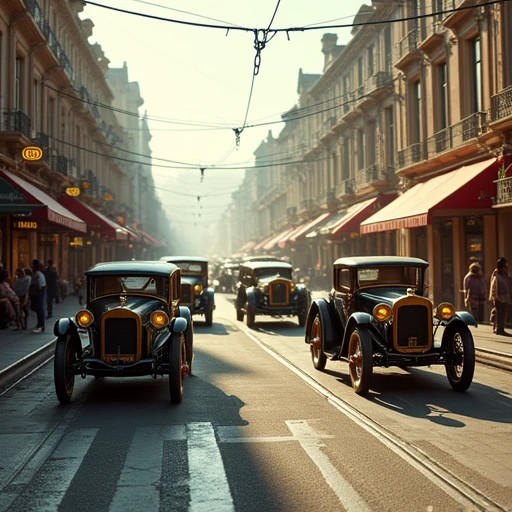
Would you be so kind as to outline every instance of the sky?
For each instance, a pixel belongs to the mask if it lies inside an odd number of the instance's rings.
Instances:
[[[92,19],[94,26],[89,42],[100,44],[112,67],[122,67],[126,61],[130,81],[139,83],[141,95],[145,100],[139,112],[147,112],[152,139],[150,145],[154,157],[181,162],[185,170],[158,168],[153,160],[153,175],[158,193],[172,223],[179,227],[182,237],[198,252],[204,252],[216,223],[231,201],[231,195],[242,182],[245,167],[252,165],[254,152],[271,130],[276,138],[283,127],[280,116],[298,102],[297,85],[300,68],[304,73],[321,74],[323,67],[321,40],[324,33],[337,33],[339,44],[345,44],[351,39],[350,28],[325,29],[320,26],[350,24],[362,3],[327,0],[186,0],[95,0],[98,4],[184,22],[180,23],[157,20],[114,11],[87,3],[79,17]],[[256,29],[282,29],[296,27],[316,27],[304,32],[278,32],[260,51],[258,74],[254,76],[256,57],[253,32],[195,26],[190,24],[234,26]],[[244,128],[237,146],[234,130],[250,124],[272,124]],[[235,170],[212,169],[214,166],[241,167]],[[205,168],[203,182],[200,171],[201,167]]]

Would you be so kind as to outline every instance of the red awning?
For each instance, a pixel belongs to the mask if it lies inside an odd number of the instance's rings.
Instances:
[[[293,228],[289,228],[275,236],[268,241],[263,247],[264,250],[269,250],[273,249],[276,244],[290,232],[294,229]]]
[[[275,235],[271,235],[271,236],[256,244],[253,248],[253,252],[255,252],[263,248],[264,245],[268,242],[275,237]]]
[[[83,220],[85,221],[89,229],[98,230],[102,237],[111,240],[128,240],[131,234],[123,227],[96,210],[70,196],[62,196],[58,199],[61,204]]]
[[[304,225],[290,237],[289,241],[292,243],[296,241],[300,236],[305,235],[321,222],[326,220],[331,214],[327,212],[320,215],[313,220]]]
[[[243,254],[244,253],[249,251],[255,247],[256,245],[256,243],[252,241],[248,241],[250,242],[246,242],[243,246],[238,249],[238,252]]]
[[[378,197],[372,198],[350,206],[345,213],[345,214],[337,223],[330,227],[328,234],[333,236],[351,233],[355,233],[359,234],[360,228],[360,224],[374,213],[377,209],[386,205],[396,198],[396,194],[389,194]]]
[[[137,230],[138,232],[146,242],[153,246],[157,248],[162,246],[164,245],[152,236],[151,235],[140,230]]]
[[[447,216],[457,214],[465,214],[470,215],[472,210],[492,209],[492,198],[496,196],[496,185],[493,181],[497,178],[496,157],[481,162],[460,168],[416,185],[369,218],[361,223],[361,234],[424,226],[430,223],[433,216]]]
[[[50,196],[35,186],[7,170],[2,170],[3,177],[10,183],[19,189],[31,202],[44,206],[34,210],[31,216],[33,219],[47,221],[77,232],[86,233],[87,229],[86,223],[84,222]]]

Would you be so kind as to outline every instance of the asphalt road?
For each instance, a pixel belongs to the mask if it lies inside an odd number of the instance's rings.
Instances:
[[[78,379],[71,405],[59,406],[53,390],[52,364],[43,367],[0,397],[0,511],[106,510],[259,511],[408,511],[512,510],[512,440],[511,373],[477,364],[474,383],[466,394],[452,392],[442,367],[405,371],[397,369],[377,369],[370,395],[364,399],[351,390],[345,363],[328,363],[325,373],[313,370],[303,332],[295,320],[259,318],[254,330],[235,320],[234,308],[225,296],[218,295],[213,327],[207,328],[199,318],[195,323],[194,375],[186,378],[183,404],[170,406],[166,378]]]

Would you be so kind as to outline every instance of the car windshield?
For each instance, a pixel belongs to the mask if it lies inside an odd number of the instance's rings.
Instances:
[[[267,268],[263,269],[258,269],[254,270],[254,277],[258,280],[266,280],[278,277],[281,277],[287,279],[292,279],[292,269],[282,268],[273,269],[271,268]]]
[[[181,269],[181,275],[206,275],[206,265],[194,262],[175,262],[174,264]]]
[[[90,292],[91,293],[90,300],[109,295],[128,294],[145,294],[167,300],[168,296],[168,279],[163,277],[145,276],[122,276],[106,275],[92,278]]]
[[[359,287],[390,286],[410,287],[418,291],[421,286],[422,274],[423,270],[419,267],[399,266],[384,266],[382,267],[363,267],[357,269],[357,277]]]

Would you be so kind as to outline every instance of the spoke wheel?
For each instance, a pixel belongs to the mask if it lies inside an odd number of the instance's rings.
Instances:
[[[453,389],[457,391],[466,391],[469,387],[473,379],[475,364],[475,352],[473,338],[467,327],[460,330],[453,330],[449,332],[448,348],[451,360],[445,366],[447,377]]]
[[[181,403],[183,394],[183,382],[184,374],[188,372],[188,367],[186,363],[186,351],[183,333],[175,333],[172,337],[169,348],[169,383],[170,399],[172,404],[176,404]]]
[[[365,394],[369,391],[373,369],[372,349],[370,337],[367,331],[363,329],[357,328],[350,335],[348,351],[349,371],[352,386],[355,392],[359,394]]]
[[[54,377],[55,389],[58,399],[61,404],[66,404],[70,402],[74,388],[75,376],[73,372],[73,364],[75,360],[75,356],[73,352],[73,341],[71,335],[68,334],[57,339],[54,361]]]
[[[313,364],[314,368],[320,371],[324,370],[326,365],[327,359],[326,355],[323,351],[323,341],[321,321],[318,314],[314,319],[311,328],[309,336],[310,342],[310,347],[311,357]]]

